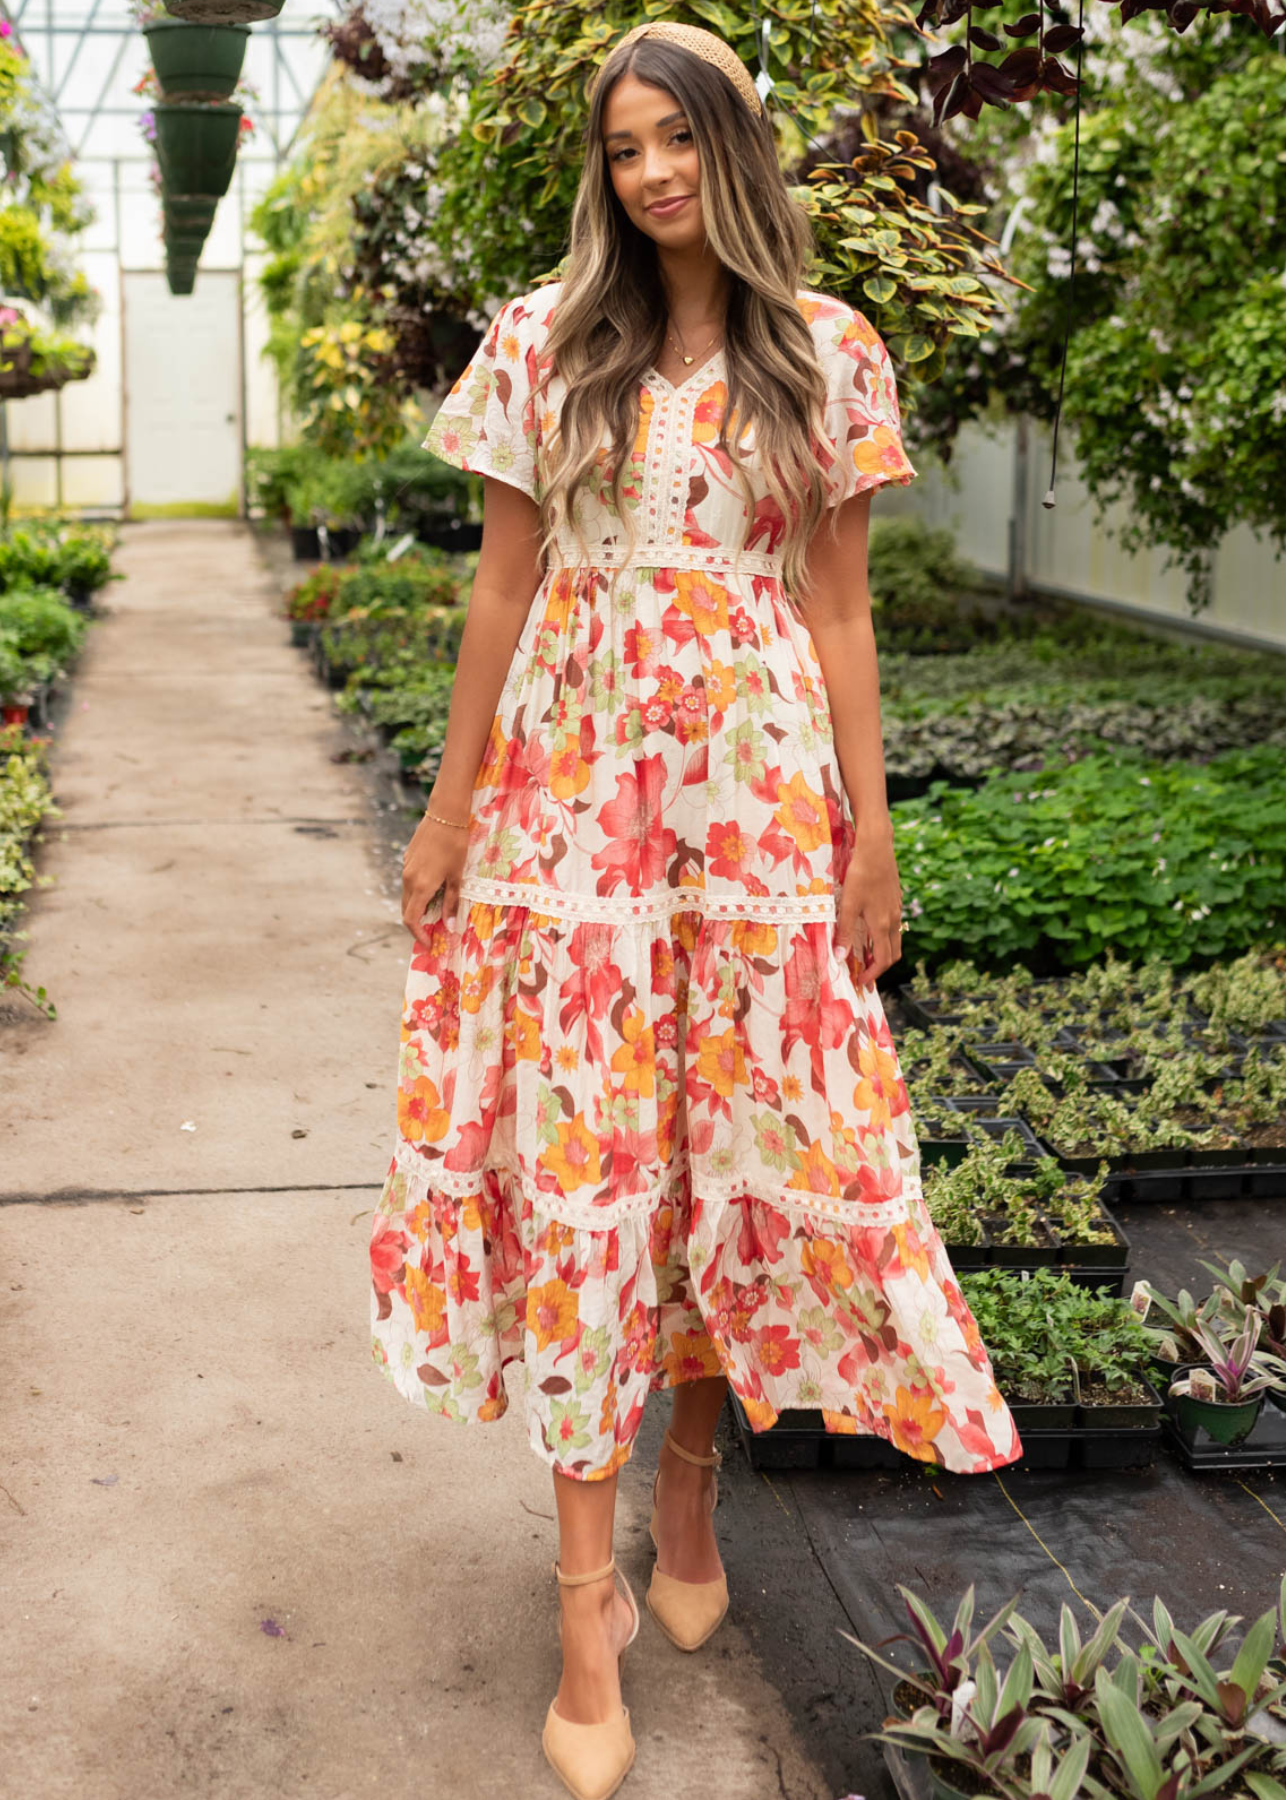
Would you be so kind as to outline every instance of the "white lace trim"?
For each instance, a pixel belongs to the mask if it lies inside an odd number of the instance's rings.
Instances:
[[[568,567],[609,568],[640,566],[659,568],[747,572],[781,577],[783,569],[782,557],[761,552],[743,551],[738,559],[734,551],[687,544],[677,541],[655,541],[636,544],[631,551],[623,543],[590,544],[588,562],[583,561],[574,539],[557,542],[558,557],[551,559],[550,568]]]
[[[487,1160],[480,1168],[468,1171],[446,1170],[405,1145],[399,1145],[395,1163],[423,1189],[432,1189],[460,1201],[481,1193],[487,1172],[495,1172],[513,1184],[538,1214],[571,1228],[598,1231],[615,1229],[626,1220],[648,1217],[668,1202],[684,1183],[687,1168],[681,1161],[647,1190],[602,1205],[553,1195],[538,1188],[528,1172],[511,1159]],[[769,1204],[798,1223],[822,1220],[849,1226],[886,1227],[909,1222],[908,1200],[920,1197],[919,1177],[903,1171],[903,1194],[896,1200],[868,1203],[815,1194],[804,1196],[800,1190],[771,1183],[760,1176],[715,1177],[703,1173],[698,1165],[692,1176],[694,1195],[708,1205],[725,1205],[746,1197]]]
[[[631,897],[589,894],[544,887],[534,883],[509,881],[468,875],[460,881],[459,893],[463,899],[501,905],[525,906],[538,915],[589,920],[613,924],[645,924],[667,919],[676,912],[694,910],[714,918],[739,918],[764,923],[781,922],[835,921],[836,915],[835,894],[753,896],[749,894],[713,892],[697,887],[680,886],[645,896]]]

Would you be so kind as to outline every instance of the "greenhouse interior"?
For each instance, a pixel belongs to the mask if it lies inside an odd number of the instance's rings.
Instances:
[[[554,1726],[630,1732],[623,1800],[1286,1800],[1286,12],[1213,0],[1147,6],[822,0],[0,0],[0,1356],[0,1514],[6,1523],[0,1793],[21,1800],[609,1794],[573,1783]],[[734,400],[808,447],[799,357],[811,337],[848,442],[844,602],[810,615],[774,491],[744,574],[711,521],[734,490],[724,422]],[[579,320],[557,341],[592,396],[624,368],[635,486],[597,462],[601,565],[570,573],[552,388],[534,388],[556,283]],[[561,1555],[611,1486],[616,1574],[649,1596],[636,1645],[609,1678],[611,1721],[571,1718]],[[715,1580],[664,1572],[653,1476],[675,1448],[706,1484],[728,1616],[686,1663],[664,1599]],[[597,141],[601,120],[657,88],[665,66],[721,100],[697,131],[645,140],[644,178]],[[652,301],[651,237],[670,297],[733,269],[735,302],[707,375],[657,312],[652,349],[632,340]],[[731,107],[807,246],[796,300],[743,207],[756,178],[709,135]],[[640,221],[646,180],[688,171],[708,236]],[[515,603],[517,495],[551,533]],[[597,74],[631,31],[646,53],[600,92]],[[625,552],[612,533],[628,502],[652,536]],[[715,1384],[709,1432],[676,1440]]]

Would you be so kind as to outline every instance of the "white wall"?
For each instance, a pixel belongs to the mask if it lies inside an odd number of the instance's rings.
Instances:
[[[960,554],[985,574],[1006,580],[1011,564],[1011,533],[1027,539],[1023,561],[1031,590],[1079,598],[1243,640],[1286,649],[1286,559],[1275,559],[1271,542],[1242,526],[1229,533],[1215,551],[1212,605],[1193,621],[1185,599],[1186,577],[1178,565],[1163,573],[1164,549],[1127,554],[1108,528],[1129,517],[1127,507],[1118,505],[1105,511],[1103,527],[1095,526],[1096,509],[1078,473],[1066,431],[1061,432],[1054,508],[1041,505],[1049,484],[1052,432],[1028,421],[1026,459],[1019,455],[1017,424],[1007,423],[992,430],[971,424],[960,434],[949,468],[911,450],[920,478],[905,490],[885,489],[897,498],[897,508],[953,530]]]

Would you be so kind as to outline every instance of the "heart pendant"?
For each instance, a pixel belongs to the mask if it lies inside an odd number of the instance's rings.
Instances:
[[[683,360],[686,366],[690,366],[694,359],[692,356],[684,356]]]

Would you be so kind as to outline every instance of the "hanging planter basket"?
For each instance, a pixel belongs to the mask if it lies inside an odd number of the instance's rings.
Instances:
[[[9,313],[10,323],[0,327],[0,399],[23,397],[27,392],[33,356],[29,330],[21,314],[14,310]]]
[[[190,23],[219,25],[250,24],[277,17],[282,10],[284,0],[165,0],[166,10],[172,17]]]
[[[188,232],[199,230],[207,233],[212,226],[218,203],[216,198],[209,196],[164,193],[162,197],[164,225],[167,231]]]
[[[228,191],[235,166],[242,111],[239,105],[227,103],[208,105],[196,103],[160,101],[153,107],[156,126],[156,149],[164,189],[172,193],[220,198]]]
[[[153,19],[144,29],[156,74],[165,98],[213,101],[226,101],[232,94],[242,71],[250,27],[242,25],[194,25],[177,18]]]
[[[198,261],[206,240],[206,234],[200,231],[184,232],[166,230],[164,237],[167,261]]]
[[[196,259],[168,263],[166,271],[168,287],[172,295],[185,296],[193,293],[197,271]]]

